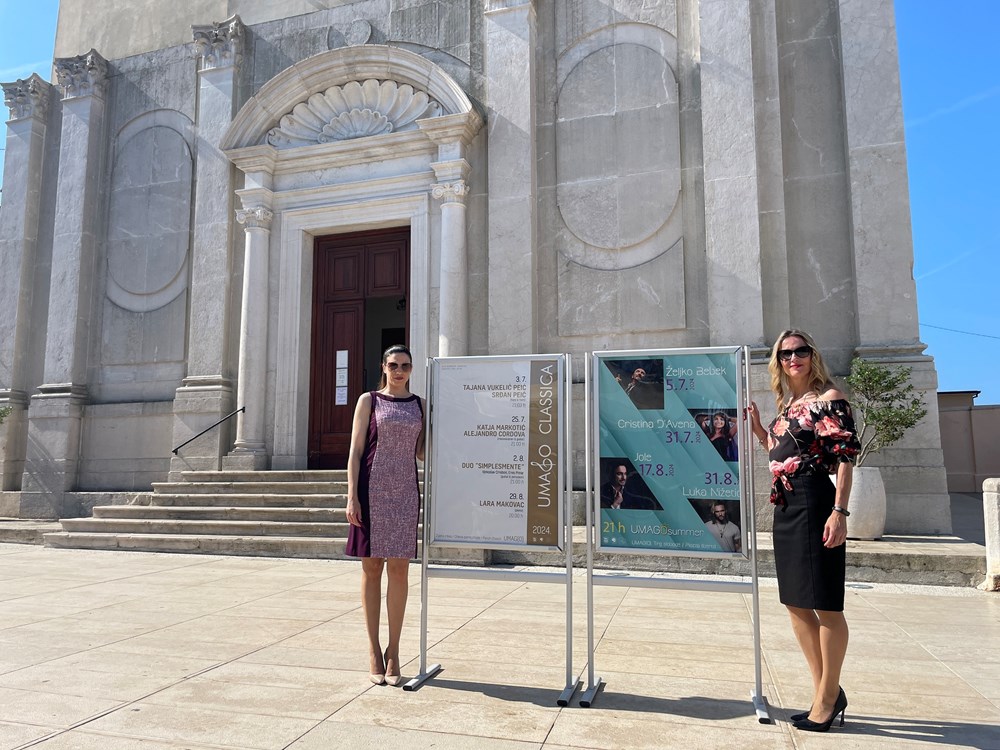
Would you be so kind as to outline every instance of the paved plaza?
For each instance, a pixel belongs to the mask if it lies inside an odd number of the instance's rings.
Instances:
[[[772,581],[762,582],[761,613],[765,689],[776,723],[762,726],[752,712],[753,656],[749,595],[611,587],[596,588],[597,673],[608,683],[591,708],[555,706],[564,678],[564,590],[551,584],[431,579],[429,616],[430,659],[445,669],[416,692],[370,684],[359,594],[360,566],[353,562],[67,550],[0,543],[0,749],[167,750],[206,748],[325,750],[332,748],[546,749],[575,748],[1000,748],[1000,597],[968,588],[851,584],[846,604],[853,635],[842,682],[850,700],[846,726],[824,735],[799,733],[785,718],[809,702],[809,679]],[[404,675],[416,673],[419,638],[419,566],[412,566],[410,609],[403,641]],[[585,589],[582,570],[575,585],[575,670],[586,668]]]

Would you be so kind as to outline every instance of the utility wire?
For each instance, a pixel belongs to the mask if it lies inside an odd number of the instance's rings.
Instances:
[[[920,323],[920,326],[945,331],[967,335],[987,338],[1000,340],[1000,336],[992,335],[949,328],[932,325],[924,323]]]

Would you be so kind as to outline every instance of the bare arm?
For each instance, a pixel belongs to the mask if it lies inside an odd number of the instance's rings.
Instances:
[[[361,526],[361,518],[360,505],[357,494],[361,460],[364,449],[371,413],[372,406],[370,394],[366,393],[359,398],[354,415],[351,440],[348,459],[348,497],[346,513],[348,522],[356,526]]]
[[[749,417],[751,429],[754,435],[762,445],[766,442],[767,432],[763,426],[760,419],[759,410],[755,402],[752,402],[746,409],[745,416]]]
[[[825,525],[823,539],[824,546],[831,548],[839,546],[847,541],[847,517],[841,513],[832,511]],[[846,462],[842,462],[838,465],[837,474],[837,485],[834,505],[847,511],[853,478],[853,464]],[[822,400],[843,400],[847,398],[844,393],[832,387],[820,396]]]
[[[825,547],[832,548],[845,543],[847,536],[847,519],[845,514],[832,510],[824,528],[823,541]],[[837,476],[837,483],[835,499],[835,506],[847,510],[853,478],[853,463],[843,462],[838,465]]]
[[[416,458],[423,463],[425,459],[425,428],[422,428],[416,443]],[[424,399],[418,397],[421,408],[421,413],[426,415],[426,403]]]

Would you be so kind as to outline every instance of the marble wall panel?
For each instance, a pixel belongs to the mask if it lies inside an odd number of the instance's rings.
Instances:
[[[912,341],[920,339],[916,292],[912,271],[912,235],[908,194],[905,144],[898,142],[869,148],[853,149],[850,156],[852,181],[851,187],[854,216],[856,285],[863,341]]]
[[[254,25],[250,32],[250,46],[252,50],[246,61],[253,93],[273,77],[293,64],[313,55],[330,49],[364,43],[385,43],[387,38],[390,0],[360,0],[350,3],[312,2],[307,0],[310,7],[297,14],[280,10],[266,0],[246,0],[232,3],[231,7],[250,6],[245,16],[243,10],[237,10],[245,24]]]
[[[777,20],[773,0],[751,0],[751,35],[754,78],[754,118],[757,161],[758,195],[761,249],[762,305],[765,342],[769,342],[788,325],[790,317],[788,268],[784,204],[784,165],[782,157],[781,108],[777,38]]]
[[[677,16],[676,3],[671,1],[653,2],[646,0],[563,0],[555,4],[555,32],[554,39],[557,55],[584,37],[598,30],[617,23],[632,22],[647,24],[664,30],[672,34],[677,34]]]
[[[625,341],[631,341],[638,345],[650,338],[637,334],[683,328],[685,323],[685,297],[683,284],[678,282],[684,274],[683,244],[678,244],[649,263],[613,272],[587,268],[564,258],[560,260],[558,280],[559,290],[557,314],[559,336],[615,336],[614,346],[626,346]]]
[[[391,0],[389,27],[389,39],[418,43],[433,49],[441,49],[449,52],[465,62],[469,62],[470,22],[470,3],[456,3],[449,0]]]
[[[124,310],[109,300],[104,300],[102,338],[99,351],[100,362],[92,377],[91,396],[97,402],[146,398],[157,400],[172,398],[175,390],[186,373],[184,343],[187,324],[187,293],[183,292],[170,303],[156,310],[140,313]]]
[[[832,175],[786,181],[785,201],[787,214],[786,231],[788,250],[790,325],[815,333],[826,358],[835,372],[848,372],[856,341],[855,298],[855,280],[844,216],[849,209],[849,198],[844,189],[844,175]]]
[[[872,0],[868,2],[847,2],[840,0],[839,12],[842,26],[847,30],[842,35],[842,51],[846,78],[849,87],[853,81],[862,82],[863,90],[858,92],[861,96],[852,97],[846,112],[848,129],[851,134],[852,146],[903,142],[904,136],[898,62],[898,48],[891,0]]]
[[[675,213],[680,193],[680,142],[677,80],[669,61],[650,46],[630,42],[598,47],[561,74],[565,77],[559,92],[555,130],[555,176],[561,221],[574,237],[565,243],[557,241],[556,247],[571,260],[590,266],[611,269],[637,265],[657,256],[665,247],[649,241],[674,216],[673,238],[679,238],[680,212]]]
[[[77,489],[83,491],[106,490],[150,490],[152,481],[165,481],[169,465],[172,410],[170,401],[148,402],[91,405],[84,408],[83,430]]]
[[[190,121],[194,120],[196,103],[197,83],[193,45],[185,45],[162,49],[112,61],[110,68],[108,109],[107,113],[109,133],[117,133],[131,121],[140,116],[156,110],[172,110],[181,113]],[[190,41],[190,27],[186,41]]]
[[[177,296],[186,286],[185,268],[189,251],[193,162],[191,152],[183,135],[172,128],[160,125],[143,129],[125,142],[119,144],[111,179],[109,219],[107,234],[108,294],[120,307],[137,312],[156,309]]]
[[[850,220],[850,201],[838,31],[837,0],[776,0],[779,88],[781,107],[782,156],[784,173],[784,200],[789,283],[789,324],[821,333],[820,343],[836,371],[845,372],[858,339]]]

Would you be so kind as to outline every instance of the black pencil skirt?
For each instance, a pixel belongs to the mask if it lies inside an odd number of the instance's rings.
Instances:
[[[802,475],[788,478],[794,491],[785,490],[786,506],[775,506],[773,525],[774,557],[781,603],[787,606],[828,611],[843,611],[845,595],[846,543],[831,549],[823,546],[823,531],[835,502],[835,488],[827,475]]]

